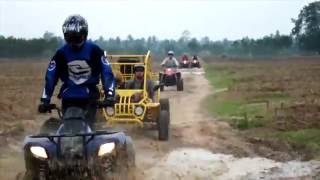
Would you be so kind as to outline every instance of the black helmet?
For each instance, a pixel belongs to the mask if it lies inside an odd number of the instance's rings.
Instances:
[[[69,44],[74,45],[82,44],[87,38],[88,32],[88,26],[87,22],[82,16],[78,15],[72,15],[68,17],[63,24],[62,28],[64,36],[65,41]]]
[[[197,60],[198,58],[198,56],[197,55],[193,55],[193,59]]]

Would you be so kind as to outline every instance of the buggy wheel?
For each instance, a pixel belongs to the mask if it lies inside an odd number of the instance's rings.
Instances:
[[[169,138],[169,129],[170,119],[169,112],[165,110],[161,110],[160,115],[160,116],[157,123],[158,123],[158,139],[161,141],[167,141]]]
[[[163,98],[165,99],[160,99],[160,106],[161,110],[165,110],[169,112],[170,112],[170,108],[169,99],[167,98]]]
[[[165,99],[160,99],[160,110],[164,110],[168,112],[169,116],[170,117],[170,108],[169,99],[167,98],[163,98]],[[169,117],[169,121],[170,119]]]
[[[159,73],[159,82],[160,84],[164,82],[164,77],[163,79],[164,75],[161,73]],[[164,91],[164,85],[161,85],[160,87],[160,91]]]
[[[54,118],[50,118],[47,120],[41,125],[40,130],[40,134],[55,134],[56,132],[59,128],[62,123],[60,119]]]
[[[177,83],[177,91],[183,91],[183,79],[180,79]]]

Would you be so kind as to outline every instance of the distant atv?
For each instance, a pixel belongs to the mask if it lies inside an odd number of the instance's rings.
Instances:
[[[185,53],[181,58],[180,63],[180,68],[190,68],[190,62],[188,57]]]
[[[83,110],[77,107],[69,107],[66,111],[61,120],[53,119],[49,119],[42,127],[39,135],[26,136],[24,143],[24,152],[26,172],[24,180],[56,180],[60,179],[77,180],[88,180],[125,179],[130,179],[132,171],[135,165],[135,154],[131,138],[127,136],[122,132],[102,131],[93,132],[86,122]],[[55,105],[51,105],[51,109],[56,109],[60,112]],[[48,126],[59,128],[57,129],[52,129]]]
[[[160,72],[159,75],[159,81],[162,86],[160,87],[160,91],[162,91],[164,90],[164,86],[177,86],[177,91],[183,91],[183,80],[181,76],[181,72],[178,72],[177,68],[175,67],[169,68],[171,67],[166,67],[168,68],[164,68],[163,72]]]
[[[193,68],[197,67],[195,68],[201,68],[201,67],[200,63],[198,59],[192,59],[191,64],[190,62],[190,67]]]
[[[184,59],[180,61],[180,67],[183,68],[189,68],[190,66],[190,61],[188,59]]]

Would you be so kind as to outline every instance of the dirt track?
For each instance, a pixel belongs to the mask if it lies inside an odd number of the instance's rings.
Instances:
[[[320,166],[319,162],[310,162],[302,163],[293,161],[286,163],[280,163],[269,159],[261,158],[256,154],[252,145],[246,142],[232,129],[225,123],[217,121],[207,114],[205,110],[201,108],[201,102],[212,92],[213,92],[203,74],[196,74],[184,73],[185,87],[185,92],[177,92],[174,87],[166,89],[162,96],[170,98],[171,124],[171,138],[169,142],[162,142],[156,141],[156,133],[149,131],[132,134],[136,147],[137,155],[138,177],[146,179],[246,179],[259,179],[262,177],[270,177],[271,179],[286,178],[294,178],[298,179],[308,177],[314,177]],[[272,153],[269,149],[265,152]]]
[[[155,171],[152,167],[170,152],[180,148],[203,148],[222,153],[234,154],[235,153],[238,155],[251,154],[250,149],[245,143],[234,134],[232,129],[227,124],[220,122],[212,122],[214,121],[201,107],[201,103],[212,91],[208,82],[202,74],[196,74],[184,73],[185,89],[183,92],[177,92],[175,87],[169,87],[162,93],[162,97],[170,98],[171,128],[171,136],[169,142],[161,142],[157,141],[156,133],[152,131],[141,133],[136,132],[131,134],[132,135],[136,146],[138,167],[142,172],[145,179],[149,179],[154,178],[152,173],[148,171]],[[159,169],[160,172],[163,171]]]
[[[161,179],[247,179],[261,179],[263,176],[266,179],[279,179],[283,178],[304,179],[319,179],[320,177],[315,177],[320,171],[320,163],[315,161],[311,162],[303,162],[293,161],[285,163],[278,162],[268,159],[262,158],[256,153],[257,145],[249,144],[239,136],[238,132],[229,127],[226,123],[216,120],[207,114],[206,110],[201,108],[202,101],[213,91],[210,87],[208,82],[202,74],[196,74],[184,73],[185,87],[185,91],[181,92],[177,92],[174,87],[166,89],[162,96],[170,98],[171,118],[171,139],[167,142],[158,142],[156,131],[148,130],[134,129],[127,132],[133,137],[135,145],[137,157],[137,179],[152,179],[156,180]],[[8,148],[1,149],[0,164],[0,180],[14,179],[18,172],[22,172],[24,168],[23,159],[21,148],[23,136],[19,138],[10,139],[5,142],[14,142],[9,144]],[[38,126],[46,117],[39,116],[36,121],[25,121],[23,124],[27,130],[26,134],[34,133]],[[272,153],[282,156],[264,146],[264,154]]]
[[[148,167],[159,159],[157,158],[177,148],[186,147],[204,147],[212,149],[218,149],[229,151],[228,149],[233,147],[247,149],[236,136],[232,135],[232,129],[223,123],[212,123],[212,118],[206,114],[205,110],[200,109],[202,100],[210,94],[211,90],[206,79],[205,79],[203,75],[198,75],[184,74],[185,88],[184,92],[177,92],[174,87],[169,87],[162,93],[162,97],[170,98],[171,124],[171,136],[169,142],[162,142],[156,141],[157,139],[156,133],[152,131],[135,135],[137,134],[132,134],[136,144],[139,166]],[[150,153],[150,156],[146,156],[146,153]]]

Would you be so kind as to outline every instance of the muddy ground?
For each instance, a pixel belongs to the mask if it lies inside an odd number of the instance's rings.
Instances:
[[[251,142],[246,141],[238,132],[225,123],[217,120],[209,115],[202,107],[202,103],[213,90],[202,73],[192,74],[186,71],[183,75],[185,82],[185,91],[181,92],[177,92],[174,88],[168,88],[161,94],[170,99],[171,129],[171,136],[169,142],[161,142],[157,141],[157,133],[151,130],[135,128],[128,130],[128,134],[132,136],[135,144],[137,165],[137,179],[160,179],[252,179],[320,179],[320,162],[315,161],[301,162],[298,157],[289,152],[272,149],[266,145],[260,144],[257,145]],[[21,122],[21,125],[10,131],[2,129],[1,133],[0,180],[15,179],[18,173],[24,170],[23,158],[21,150],[22,141],[24,135],[36,132],[39,125],[47,116],[39,115],[33,120],[28,120]]]

